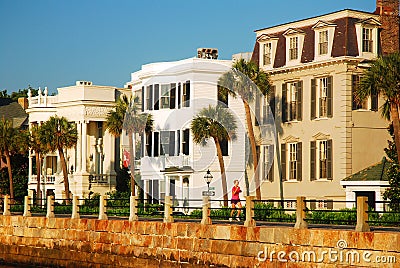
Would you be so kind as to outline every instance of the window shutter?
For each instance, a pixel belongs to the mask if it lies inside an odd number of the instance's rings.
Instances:
[[[159,155],[159,132],[155,132],[153,133],[154,139],[153,154],[154,157],[158,157]]]
[[[281,171],[282,175],[282,181],[286,181],[286,144],[281,144],[281,165],[282,173]]]
[[[270,161],[271,165],[268,175],[268,179],[271,183],[272,182],[274,181],[274,145],[269,145],[268,148],[268,161]]]
[[[147,146],[146,151],[147,156],[151,157],[152,155],[152,132],[146,132],[146,142]]]
[[[189,129],[185,129],[184,131],[183,129],[183,143],[184,141],[183,148],[183,154],[185,155],[189,155]]]
[[[358,75],[352,75],[352,110],[357,110],[358,108],[358,104],[355,98],[355,94],[358,81]]]
[[[298,181],[302,181],[302,144],[303,143],[299,142],[297,144],[297,179]]]
[[[310,206],[310,210],[315,210],[316,208],[316,200],[310,200],[310,204],[309,202]]]
[[[144,111],[145,97],[145,92],[144,88],[145,89],[143,85],[142,88],[142,93],[141,91],[142,95],[141,93],[142,97],[141,104],[141,109],[143,113]]]
[[[287,100],[287,83],[283,83],[285,84],[282,84],[282,122],[286,122],[288,121],[288,117]]]
[[[255,96],[255,123],[254,121],[255,126],[259,126],[260,125],[261,115],[261,102],[260,104],[261,98],[260,94],[256,93]]]
[[[312,181],[316,180],[316,141],[311,141],[310,144],[310,181]]]
[[[371,97],[371,110],[374,111],[378,111],[378,96],[375,92],[375,94],[372,94]]]
[[[149,91],[149,105],[148,110],[153,110],[153,85],[148,86],[147,88]]]
[[[297,88],[297,95],[298,93],[297,100],[297,120],[300,121],[302,120],[302,91],[303,83],[302,81],[298,81],[296,86]]]
[[[311,120],[315,119],[316,117],[316,79],[312,79],[311,82]]]
[[[170,100],[170,109],[175,109],[176,95],[176,83],[171,83]]]
[[[170,156],[174,156],[175,154],[175,131],[170,131],[169,134],[170,139],[169,140],[169,154]]]
[[[327,115],[330,119],[333,115],[333,77],[331,76],[330,75],[327,79],[328,84],[327,85]]]
[[[176,140],[177,140],[176,145],[177,149],[176,147],[176,155],[178,155],[179,156],[181,152],[181,139],[180,130],[177,130],[176,133],[176,138],[177,136]]]
[[[159,110],[160,95],[159,94],[159,84],[155,84],[154,87],[154,110]]]
[[[326,201],[327,205],[327,209],[328,209],[332,210],[333,208],[333,200],[329,199],[327,200]]]
[[[332,140],[328,140],[327,143],[327,178],[328,180],[332,180],[333,179],[332,172],[333,165],[332,164]]]
[[[178,83],[178,91],[177,95],[178,99],[178,109],[181,108],[181,93],[182,95],[181,90],[181,83]]]
[[[269,105],[273,116],[275,119],[275,96],[276,86],[271,86],[270,88],[270,92],[269,92],[268,97]]]

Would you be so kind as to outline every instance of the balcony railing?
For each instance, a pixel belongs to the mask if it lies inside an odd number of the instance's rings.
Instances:
[[[42,175],[41,178],[41,183],[52,184],[54,184],[55,180],[55,175],[45,175],[47,176]],[[37,183],[38,179],[37,180],[37,175],[32,175],[31,178],[30,182],[33,183]]]
[[[37,95],[36,97],[32,97],[28,98],[29,102],[29,108],[36,107],[45,107],[52,106],[53,103],[57,102],[57,96],[41,96],[40,99]]]

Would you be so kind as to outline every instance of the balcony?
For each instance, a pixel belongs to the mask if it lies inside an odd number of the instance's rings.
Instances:
[[[41,184],[54,184],[55,182],[55,175],[45,175],[47,176],[42,175],[41,178]],[[37,175],[32,175],[31,178],[30,183],[35,183],[33,184],[37,183],[38,179],[37,180]]]

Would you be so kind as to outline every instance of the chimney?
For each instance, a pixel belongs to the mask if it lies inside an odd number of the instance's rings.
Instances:
[[[19,99],[18,97],[18,102],[25,111],[28,107],[28,99],[26,98],[20,97]]]
[[[392,53],[400,51],[400,36],[399,13],[399,0],[377,0],[375,14],[380,14],[382,27],[380,34],[381,50],[383,55]]]

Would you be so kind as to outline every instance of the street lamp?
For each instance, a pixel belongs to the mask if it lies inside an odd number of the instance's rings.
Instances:
[[[210,169],[208,169],[204,177],[205,180],[207,184],[208,188],[207,192],[209,193],[209,186],[213,178],[213,177],[210,171],[208,170]]]

